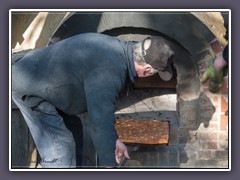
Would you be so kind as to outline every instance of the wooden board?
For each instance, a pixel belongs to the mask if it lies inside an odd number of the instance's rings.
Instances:
[[[169,140],[169,122],[167,121],[153,120],[149,120],[129,119],[117,119],[116,122],[115,127],[117,131],[120,140],[125,143],[137,144],[156,145],[164,145],[168,144]]]

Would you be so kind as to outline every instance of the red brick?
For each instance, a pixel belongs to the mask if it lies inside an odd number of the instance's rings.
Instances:
[[[228,116],[224,115],[221,115],[221,119],[220,130],[227,130],[228,124]]]
[[[221,97],[221,112],[224,113],[228,110],[228,102],[223,98],[225,97]]]
[[[224,84],[221,91],[222,94],[228,94],[228,77],[226,77],[228,76],[224,77]]]
[[[218,102],[218,97],[213,97],[213,101],[212,101],[214,106],[217,108]]]
[[[220,43],[216,40],[217,41],[214,41],[211,45],[212,48],[215,53],[218,53],[223,51],[223,50]]]
[[[208,138],[209,140],[213,140],[213,141],[217,140],[218,137],[218,133],[208,133]]]
[[[208,149],[217,149],[217,142],[208,142]]]
[[[218,145],[217,147],[217,141],[202,141],[201,144],[202,148],[200,149],[205,150],[210,150],[217,149]]]
[[[224,141],[225,139],[227,142],[228,138],[228,134],[226,133],[222,133],[220,134],[219,135],[219,139]]]

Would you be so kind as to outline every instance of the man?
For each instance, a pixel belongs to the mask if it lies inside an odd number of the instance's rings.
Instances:
[[[228,73],[228,69],[229,53],[229,45],[227,44],[224,48],[222,52],[221,52],[216,56],[211,59],[207,68],[204,72],[203,76],[201,78],[201,82],[204,83],[208,81],[209,80],[208,88],[210,92],[215,93],[219,92],[219,90],[221,90],[224,85],[224,75],[225,77]],[[224,22],[224,26],[226,30],[225,39],[228,40],[228,20],[227,18]]]
[[[126,146],[119,140],[115,128],[115,119],[114,115],[115,107],[115,100],[123,87],[127,77],[134,83],[136,77],[147,77],[159,73],[160,77],[166,80],[170,80],[172,76],[172,72],[170,64],[173,52],[163,39],[159,37],[146,38],[143,43],[129,42],[125,42],[106,35],[94,33],[86,33],[71,37],[55,44],[42,49],[36,49],[28,53],[12,66],[12,98],[21,111],[33,137],[41,158],[41,166],[44,168],[68,168],[76,166],[76,160],[75,143],[72,134],[66,127],[61,116],[58,114],[57,109],[69,114],[79,114],[87,111],[90,123],[91,137],[98,156],[100,166],[107,167],[113,167],[119,163],[123,157],[129,158]]]

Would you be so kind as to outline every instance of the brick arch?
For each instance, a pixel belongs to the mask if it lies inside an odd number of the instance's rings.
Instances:
[[[49,44],[56,42],[60,40],[80,33],[89,32],[97,32],[101,33],[109,30],[122,27],[141,28],[150,29],[158,32],[164,34],[180,43],[184,48],[188,50],[191,55],[193,55],[206,49],[209,48],[209,44],[215,37],[207,27],[197,18],[189,12],[166,13],[164,12],[159,13],[155,12],[150,13],[144,12],[100,12],[96,13],[74,13],[68,16],[68,18],[63,21],[55,31],[50,39]]]
[[[160,22],[154,23],[159,20],[156,16],[151,25],[146,22],[147,16],[145,17],[141,16],[144,20],[137,20],[136,24],[145,21],[145,24],[139,27],[135,25],[135,19],[132,19],[132,25],[130,24],[123,25],[126,19],[123,17],[121,21],[111,22],[110,24],[97,27],[100,17],[84,17],[75,16],[78,14],[73,13],[60,24],[50,38],[49,44],[56,42],[60,40],[76,34],[90,31],[93,32],[108,33],[120,28],[127,30],[128,28],[148,30],[152,30],[163,35],[165,35],[176,42],[180,44],[183,49],[186,49],[186,53],[192,55],[190,59],[186,60],[181,59],[175,62],[178,73],[178,100],[177,109],[180,119],[180,132],[176,131],[176,137],[179,138],[184,134],[184,142],[179,140],[183,144],[180,144],[180,151],[175,146],[177,157],[173,156],[180,163],[187,163],[182,160],[188,160],[186,156],[180,158],[180,154],[182,157],[181,148],[185,145],[189,138],[199,138],[191,144],[191,148],[185,147],[190,153],[189,160],[191,160],[192,151],[198,151],[202,149],[198,147],[207,146],[202,143],[201,135],[201,130],[196,132],[196,134],[190,134],[189,129],[197,130],[196,129],[202,121],[207,124],[213,113],[213,107],[211,102],[207,96],[199,91],[199,82],[197,64],[200,60],[195,58],[201,50],[206,50],[203,48],[208,48],[214,37],[209,30],[200,21],[193,17],[187,17],[192,20],[192,26],[184,26],[182,32],[186,29],[191,33],[191,29],[187,28],[196,26],[195,32],[193,38],[198,30],[200,33],[195,39],[191,39],[192,35],[188,35],[188,42],[183,42],[185,33],[180,33],[180,26],[174,26],[172,32],[164,32],[161,26]],[[164,30],[171,29],[171,24],[174,24],[174,21],[170,22],[162,17],[161,20],[166,22],[161,23],[169,26]],[[113,19],[112,21],[117,20],[111,16],[105,18],[102,23],[106,23]],[[218,148],[217,154],[212,158],[216,162],[215,156],[219,159],[218,156],[223,154]],[[176,23],[181,24],[180,17],[175,17]],[[194,156],[190,164],[196,161],[196,157]],[[201,45],[197,44],[202,37],[203,39]],[[187,78],[192,77],[190,84]],[[195,46],[202,47],[198,49],[196,47],[192,48],[192,46]],[[121,28],[118,22],[122,22]],[[210,161],[206,161],[207,166]],[[202,134],[206,134],[205,130]],[[205,168],[205,164],[201,166]],[[194,49],[197,49],[196,54]],[[177,140],[173,142],[174,143],[179,141]],[[170,153],[174,152],[171,149]],[[198,132],[200,135],[196,136]],[[136,15],[131,17],[137,17]],[[103,29],[97,29],[101,27]],[[199,146],[195,145],[199,143]],[[163,154],[161,150],[161,156]],[[175,33],[174,31],[179,31]]]
[[[144,12],[98,12],[96,13],[72,13],[60,24],[53,34],[49,41],[49,45],[71,36],[82,33],[89,32],[95,32],[107,34],[126,40],[139,40],[148,35],[159,35],[163,36],[171,42],[177,51],[177,55],[174,61],[177,73],[177,112],[179,119],[179,123],[180,127],[193,129],[197,128],[199,119],[200,95],[201,95],[200,88],[199,72],[197,62],[199,60],[198,55],[207,50],[207,54],[211,54],[211,42],[216,38],[204,23],[203,23],[190,12],[174,12],[167,13],[163,12],[159,13],[155,12],[150,13]]]

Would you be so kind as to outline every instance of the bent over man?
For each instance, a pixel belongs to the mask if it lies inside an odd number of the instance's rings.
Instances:
[[[99,159],[99,165],[103,167],[114,167],[120,162],[123,157],[129,158],[128,152],[126,147],[118,138],[115,128],[115,101],[120,91],[128,78],[134,83],[137,77],[147,77],[158,73],[163,80],[168,81],[172,78],[171,60],[174,53],[167,43],[160,37],[150,37],[141,42],[129,42],[121,41],[113,37],[96,33],[85,33],[68,38],[45,48],[36,49],[29,52],[12,66],[12,97],[15,103],[19,108],[29,128],[41,158],[41,166],[44,168],[74,168],[76,165],[76,157],[75,142],[71,133],[66,127],[61,116],[59,115],[57,110],[61,110],[65,113],[72,115],[88,112],[88,119],[90,122],[91,137]]]

